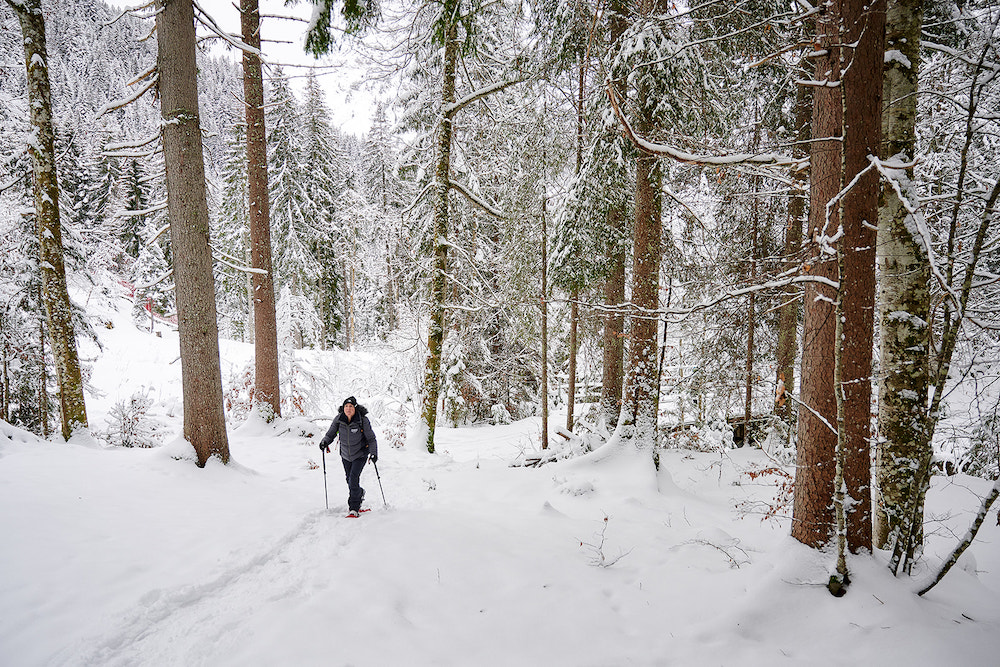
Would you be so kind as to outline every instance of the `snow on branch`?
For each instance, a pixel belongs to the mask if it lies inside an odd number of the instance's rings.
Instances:
[[[639,136],[632,127],[622,111],[613,85],[609,79],[606,84],[606,88],[612,108],[630,141],[640,150],[653,156],[668,157],[685,164],[724,166],[743,164],[770,164],[799,170],[807,168],[809,162],[808,158],[800,159],[773,153],[757,154],[732,154],[716,156],[710,155],[698,155],[686,152],[665,144],[654,143]]]
[[[147,283],[134,285],[136,292],[148,289],[171,278],[174,270],[171,268],[164,273]]]
[[[153,19],[158,11],[154,8],[155,2],[151,1],[134,7],[129,7],[123,8],[115,18],[100,25],[100,27],[105,28],[113,25],[122,19],[125,15],[133,15],[140,19]],[[153,13],[148,15],[141,13],[148,10]]]
[[[415,209],[433,187],[436,184],[432,181],[426,185],[418,195],[414,199],[410,205],[402,211],[402,215],[407,215],[414,209]]]
[[[959,60],[965,64],[976,67],[982,67],[996,72],[1000,72],[1000,63],[985,60],[978,62],[968,57],[964,54],[948,46],[924,40],[921,40],[920,46],[929,50],[936,51],[949,55]]]
[[[238,260],[212,246],[212,253],[213,259],[237,271],[254,274],[264,275],[268,274],[267,270],[250,267],[240,264]]]
[[[95,116],[95,120],[108,112],[119,109],[135,101],[158,84],[158,74],[153,74],[155,67],[154,69],[134,79],[133,82],[151,74],[152,75],[146,84],[127,97],[109,102],[99,109]]]
[[[445,115],[453,114],[477,100],[505,89],[513,85],[526,81],[526,77],[517,79],[502,81],[485,87],[473,92],[459,100],[444,106],[443,111]]]
[[[599,312],[626,315],[635,319],[659,319],[665,316],[674,316],[677,322],[700,311],[708,309],[729,300],[768,290],[776,290],[792,285],[800,285],[814,283],[825,285],[835,290],[839,290],[839,282],[822,276],[810,275],[793,275],[797,268],[779,275],[775,279],[742,288],[726,290],[716,296],[702,301],[692,306],[683,308],[672,307],[663,309],[639,307],[632,302],[625,302],[613,305],[578,300],[574,301],[583,307]],[[550,299],[548,303],[573,303],[571,299]]]
[[[106,144],[101,152],[106,155],[112,155],[119,151],[127,149],[140,148],[155,142],[162,136],[158,132],[145,137],[133,141],[121,142],[114,142]]]
[[[928,579],[925,583],[918,587],[917,595],[922,596],[936,586],[954,565],[965,551],[972,543],[990,510],[991,506],[1000,494],[1000,479],[998,479],[981,504],[979,511],[965,535],[956,546],[950,556],[944,562],[935,574]],[[1000,517],[997,522],[1000,523]]]
[[[196,0],[193,0],[193,4],[198,13],[198,18],[199,22],[216,35],[238,50],[248,53],[255,56],[262,62],[264,62],[263,56],[260,50],[247,44],[233,35],[226,32],[219,26],[214,18],[205,10],[201,6]]]
[[[494,217],[501,218],[506,218],[505,214],[494,206],[478,197],[463,185],[457,181],[449,180],[449,187],[453,188],[462,194],[467,198],[475,205]]]
[[[121,218],[142,216],[156,212],[167,208],[167,202],[164,200],[163,202],[141,210],[124,210],[119,213],[117,217]],[[170,227],[169,226],[165,226],[156,232],[154,239]]]

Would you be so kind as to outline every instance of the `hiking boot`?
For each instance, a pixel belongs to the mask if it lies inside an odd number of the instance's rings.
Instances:
[[[355,518],[359,517],[361,513],[357,510],[352,510],[348,513],[348,517]]]

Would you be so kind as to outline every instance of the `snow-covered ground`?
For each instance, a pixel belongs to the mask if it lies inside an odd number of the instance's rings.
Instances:
[[[660,473],[626,453],[523,469],[509,465],[538,440],[538,419],[501,426],[438,430],[438,454],[382,444],[378,466],[386,504],[370,464],[362,477],[371,513],[346,519],[346,488],[336,454],[326,456],[326,478],[317,444],[327,422],[283,419],[269,426],[253,418],[229,431],[233,464],[197,469],[176,437],[156,449],[107,448],[95,439],[48,443],[5,426],[0,442],[0,665],[766,665],[994,665],[1000,652],[1000,534],[994,509],[970,552],[937,588],[922,599],[912,594],[915,579],[892,579],[881,555],[851,558],[852,588],[839,600],[825,590],[832,558],[791,540],[787,520],[767,521],[745,511],[754,501],[771,502],[774,477],[751,478],[746,471],[770,464],[759,451],[664,452]],[[181,426],[176,334],[149,335],[109,311],[114,329],[99,329],[106,346],[94,364],[88,406],[92,424],[101,428],[112,405],[141,388],[155,400],[153,414],[175,433]],[[390,432],[398,413],[387,388],[400,367],[385,351],[313,354],[331,397],[352,394],[372,406],[376,433]],[[967,525],[989,483],[968,477],[937,478],[928,499],[931,515],[928,561],[935,564]],[[224,376],[240,371],[251,354],[248,345],[225,344]],[[330,397],[318,413],[332,415],[336,406]],[[329,488],[330,510],[324,510],[324,481]]]

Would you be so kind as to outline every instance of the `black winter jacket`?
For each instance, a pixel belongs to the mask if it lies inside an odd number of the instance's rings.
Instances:
[[[329,446],[335,438],[339,437],[340,455],[343,460],[352,461],[371,455],[377,456],[377,443],[376,438],[367,415],[368,411],[363,405],[357,405],[354,417],[349,423],[341,405],[338,415],[333,421],[326,434],[321,441],[320,445]]]

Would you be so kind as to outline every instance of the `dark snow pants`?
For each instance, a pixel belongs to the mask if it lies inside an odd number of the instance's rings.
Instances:
[[[360,485],[360,476],[368,458],[367,455],[359,458],[353,461],[342,459],[347,483],[349,488],[349,498],[348,502],[349,510],[354,511],[359,511],[361,507],[362,499],[364,495],[364,490]]]

